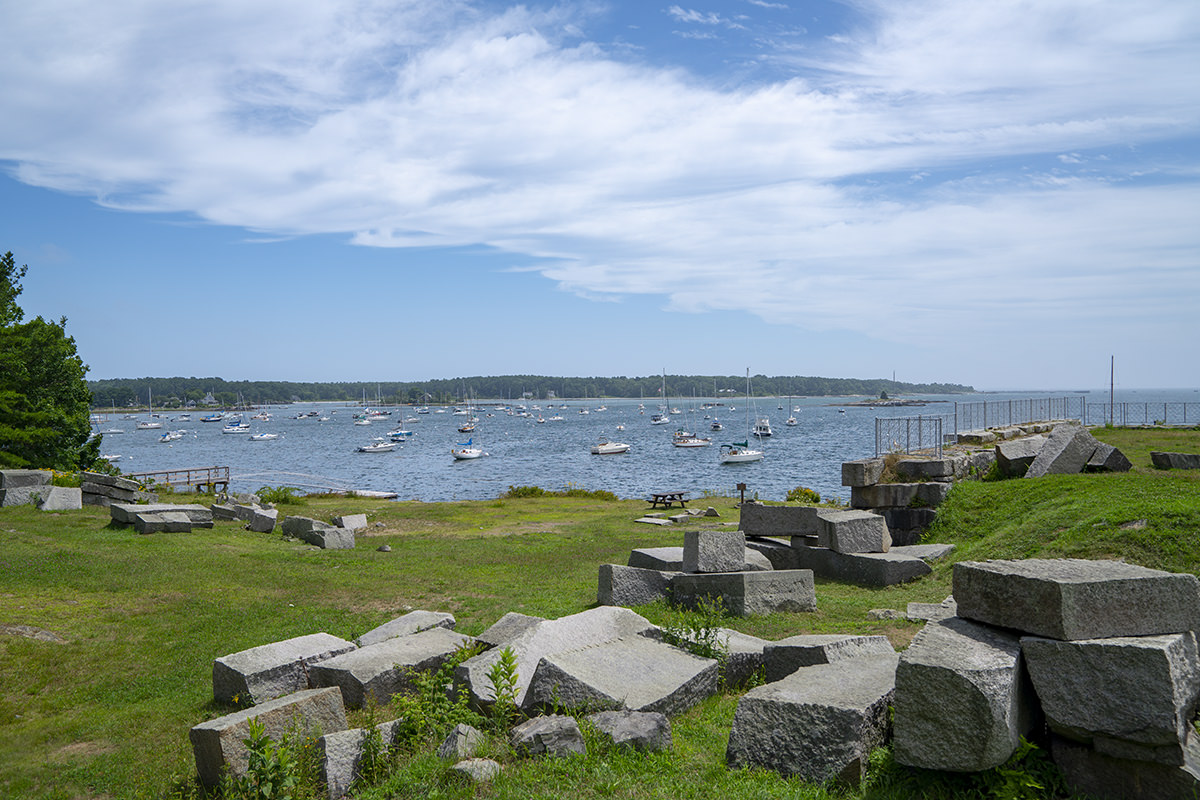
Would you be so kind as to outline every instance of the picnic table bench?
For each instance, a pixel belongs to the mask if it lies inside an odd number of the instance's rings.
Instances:
[[[689,492],[685,490],[669,490],[669,491],[650,492],[652,508],[671,508],[676,501],[682,509],[686,507],[687,496]]]

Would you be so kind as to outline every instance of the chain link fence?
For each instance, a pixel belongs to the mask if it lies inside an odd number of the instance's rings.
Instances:
[[[1150,403],[1122,402],[1113,404],[1105,403],[1093,403],[1087,404],[1085,424],[1091,425],[1138,426],[1165,425],[1186,426],[1200,425],[1200,403],[1174,402]]]
[[[920,452],[941,459],[943,452],[943,418],[935,416],[919,416],[906,418],[875,418],[875,453],[876,457],[889,453],[911,453]]]
[[[1043,398],[1024,398],[1009,400],[954,403],[953,429],[955,433],[1039,422],[1075,419],[1083,421],[1087,412],[1085,397],[1073,397]]]

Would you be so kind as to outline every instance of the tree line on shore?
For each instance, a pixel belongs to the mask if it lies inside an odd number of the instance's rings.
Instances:
[[[467,398],[546,400],[556,398],[643,398],[658,401],[664,379],[662,375],[635,377],[564,377],[529,375],[459,377],[417,382],[386,381],[358,382],[229,381],[216,377],[123,378],[88,381],[95,408],[146,406],[152,395],[155,406],[176,407],[189,404],[231,406],[241,403],[255,405],[326,401],[376,404],[461,402]],[[973,392],[973,387],[949,383],[909,383],[883,379],[871,379],[757,375],[752,378],[752,393],[757,396],[869,396],[913,394],[952,394]],[[725,375],[665,375],[667,395],[673,398],[742,396],[745,392],[745,377]]]

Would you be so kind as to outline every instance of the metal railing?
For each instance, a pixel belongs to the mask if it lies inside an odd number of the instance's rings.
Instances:
[[[920,452],[941,459],[943,452],[943,419],[938,416],[917,416],[919,417],[885,418],[875,418],[875,457],[889,453],[903,453],[908,454]]]
[[[1200,403],[1176,402],[1153,403],[1122,402],[1113,404],[1105,403],[1087,403],[1085,424],[1091,425],[1140,426],[1163,425],[1192,426],[1200,425]]]
[[[1085,397],[1023,398],[1007,400],[954,403],[953,431],[956,436],[961,432],[1056,420],[1077,419],[1083,421],[1087,413]]]

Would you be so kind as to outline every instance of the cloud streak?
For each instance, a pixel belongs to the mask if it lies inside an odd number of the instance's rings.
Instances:
[[[0,156],[25,183],[92,195],[118,209],[185,212],[268,236],[337,233],[372,247],[486,245],[523,256],[548,278],[587,298],[666,293],[669,308],[684,312],[740,309],[784,325],[876,335],[885,316],[889,337],[928,345],[934,315],[945,329],[1036,341],[1038,326],[1064,316],[1086,333],[1101,331],[1119,312],[1149,332],[1181,321],[1200,296],[1197,175],[1159,146],[1184,143],[1193,153],[1200,121],[1200,7],[1179,2],[862,3],[855,28],[762,54],[791,73],[787,79],[731,87],[711,85],[673,63],[621,60],[601,41],[588,40],[590,9],[515,7],[497,12],[466,2],[148,2],[77,3],[49,1],[10,11],[0,42],[0,68],[8,84],[0,109],[11,124],[0,131]],[[670,17],[706,27],[726,24],[719,13],[670,6]],[[1173,288],[1150,297],[1151,282]]]

